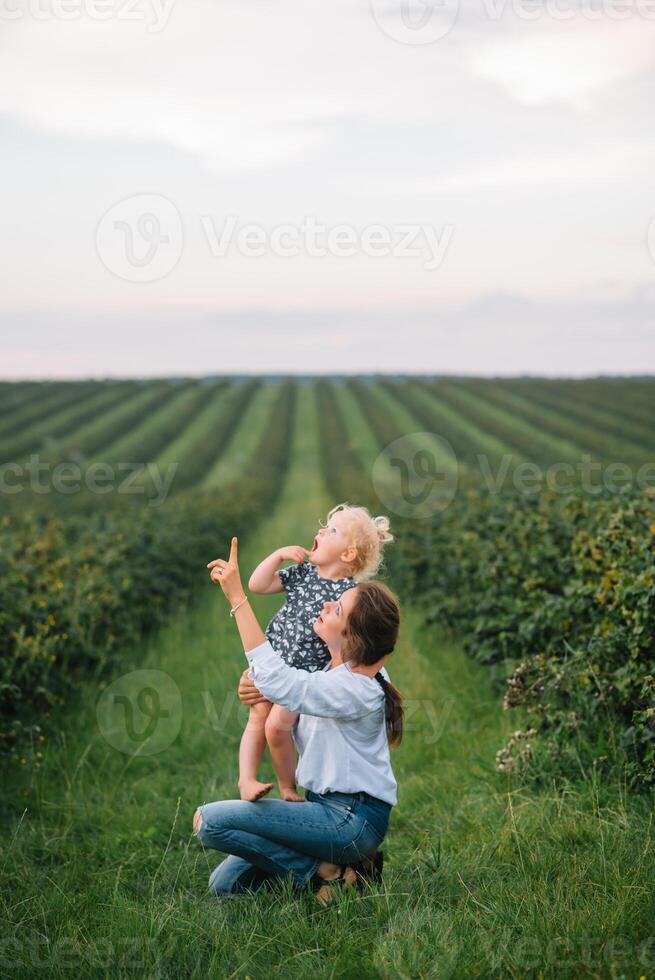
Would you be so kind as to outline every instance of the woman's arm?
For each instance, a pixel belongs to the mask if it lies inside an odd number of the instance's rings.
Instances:
[[[287,665],[266,641],[246,653],[256,687],[266,699],[291,711],[318,717],[330,717],[345,720],[354,720],[377,710],[383,697],[381,689],[377,683],[363,683],[346,666],[326,671],[310,672]]]
[[[265,635],[251,607],[242,585],[238,565],[238,538],[232,537],[229,560],[218,559],[211,562],[207,566],[211,571],[211,579],[220,585],[231,606],[235,610],[234,615],[245,653],[264,642]]]
[[[244,649],[252,668],[257,686],[265,698],[290,710],[321,717],[334,717],[349,720],[369,713],[379,707],[381,690],[377,684],[361,684],[346,667],[338,670],[311,672],[288,666],[275,652],[266,639],[242,586],[238,565],[238,542],[235,536],[232,540],[229,560],[218,559],[208,564],[212,580],[220,585],[232,608]]]

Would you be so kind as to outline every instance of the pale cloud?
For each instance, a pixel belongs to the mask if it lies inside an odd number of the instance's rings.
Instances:
[[[212,0],[194,0],[174,10],[166,30],[150,36],[141,25],[114,19],[100,22],[85,17],[70,23],[51,21],[8,23],[0,67],[0,113],[51,133],[86,139],[161,142],[198,157],[207,166],[218,171],[269,167],[308,160],[328,140],[334,119],[414,120],[427,122],[440,114],[438,107],[416,96],[436,73],[447,73],[450,55],[439,66],[416,60],[403,75],[397,71],[405,52],[382,36],[360,5],[332,5],[309,0],[302,6],[287,0],[274,5],[217,3]]]
[[[58,317],[44,312],[8,317],[3,368],[4,377],[43,377],[205,375],[212,372],[281,374],[416,373],[499,375],[523,373],[579,376],[655,373],[655,345],[651,342],[655,297],[649,288],[645,295],[619,300],[554,303],[530,301],[516,294],[488,294],[471,303],[445,305],[418,313],[363,312],[352,308],[321,313],[311,309],[292,309],[277,312],[245,309],[223,314],[191,314],[161,310],[154,316],[101,316],[94,323],[96,336],[90,337],[88,319],[78,316]]]
[[[252,0],[175,0],[163,30],[152,33],[147,22],[29,19],[0,22],[0,155],[4,170],[3,227],[0,231],[0,311],[5,310],[6,373],[145,373],[181,370],[203,373],[210,358],[221,364],[230,323],[237,327],[225,369],[242,370],[253,356],[256,369],[311,370],[336,337],[339,355],[361,370],[374,353],[380,368],[479,370],[547,370],[575,371],[633,369],[649,364],[644,309],[633,304],[634,289],[655,282],[655,258],[647,249],[647,229],[655,214],[652,180],[655,158],[651,120],[655,83],[655,23],[636,16],[623,22],[557,19],[544,13],[535,23],[516,16],[517,0],[464,0],[449,35],[425,47],[398,43],[378,28],[368,0]],[[344,223],[356,229],[419,223],[455,231],[443,265],[432,272],[407,259],[243,257],[214,258],[202,233],[204,214],[221,227],[228,214],[270,230],[312,216],[330,228]],[[178,209],[184,228],[184,251],[170,275],[147,285],[121,281],[99,262],[95,246],[98,221],[119,201],[146,194],[162,195]],[[178,355],[189,322],[198,343]],[[500,308],[497,296],[515,296],[514,306]],[[387,6],[401,18],[401,3],[385,0]]]
[[[410,196],[427,196],[452,192],[464,192],[498,188],[514,188],[554,183],[568,185],[629,178],[640,175],[645,177],[655,169],[655,141],[644,142],[608,143],[595,147],[593,152],[581,149],[565,153],[540,152],[518,157],[513,156],[499,163],[493,163],[483,168],[432,178],[419,178],[410,182],[397,179],[372,182],[368,193],[385,192]]]
[[[596,108],[603,96],[603,90],[620,80],[655,68],[655,48],[653,44],[653,22],[644,22],[636,15],[632,20],[623,22],[607,21],[592,23],[581,18],[562,23],[540,21],[534,24],[522,22],[515,27],[511,36],[472,45],[467,56],[470,69],[477,76],[498,83],[510,97],[529,105],[561,101],[581,110]]]

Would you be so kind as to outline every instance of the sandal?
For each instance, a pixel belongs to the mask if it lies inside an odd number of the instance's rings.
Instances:
[[[357,884],[360,888],[366,884],[380,884],[382,881],[382,876],[384,861],[384,855],[383,851],[377,851],[352,866],[357,875],[358,879]]]
[[[349,880],[345,877],[345,873],[349,865],[340,865],[338,876],[332,879],[325,879],[316,874],[311,878],[311,885],[312,891],[316,896],[318,903],[324,906],[328,905],[332,900],[334,896],[334,888],[342,889],[353,886],[356,882]]]

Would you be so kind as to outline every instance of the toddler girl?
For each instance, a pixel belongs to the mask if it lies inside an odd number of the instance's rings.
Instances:
[[[258,565],[249,580],[249,590],[262,595],[286,591],[286,602],[268,625],[265,636],[288,665],[312,672],[324,669],[330,660],[328,648],[312,628],[326,601],[336,601],[348,589],[376,574],[381,563],[383,546],[393,540],[388,519],[382,516],[372,517],[364,507],[341,504],[329,511],[326,526],[320,528],[310,551],[300,546],[283,547],[275,551]],[[280,795],[284,800],[301,802],[295,783],[295,751],[291,732],[299,716],[279,706],[263,701],[251,707],[248,723],[242,738],[239,757],[239,786],[241,799],[253,801],[268,793],[274,784],[260,782],[257,778],[258,767],[267,743],[278,779]],[[295,563],[279,570],[279,564],[289,559]]]

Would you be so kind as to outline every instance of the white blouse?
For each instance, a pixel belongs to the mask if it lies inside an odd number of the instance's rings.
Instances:
[[[298,784],[316,793],[335,791],[346,793],[365,792],[395,806],[397,785],[391,766],[385,723],[384,695],[378,680],[352,671],[349,663],[314,673],[288,666],[267,641],[245,653],[251,667],[250,675],[263,695],[272,702],[301,715],[293,734],[299,753],[296,778]]]

